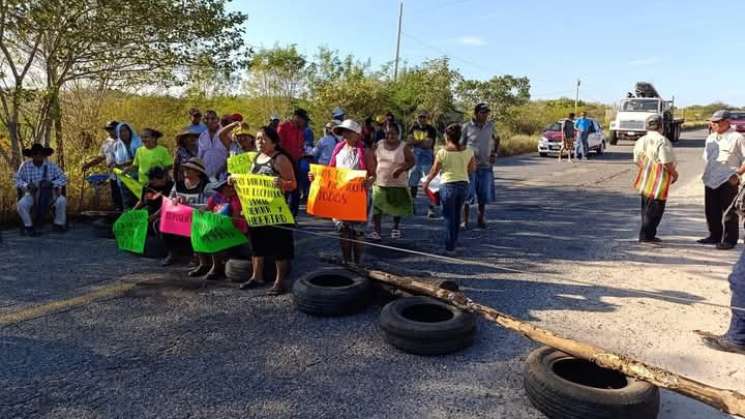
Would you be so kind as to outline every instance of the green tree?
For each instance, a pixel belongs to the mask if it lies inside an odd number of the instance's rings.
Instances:
[[[513,119],[513,115],[515,108],[528,102],[530,98],[530,83],[528,77],[516,77],[509,75],[495,76],[486,81],[474,80],[465,80],[458,84],[456,91],[463,104],[470,113],[476,104],[480,102],[484,102],[488,104],[496,121],[503,123],[507,122]]]
[[[62,114],[60,92],[72,82],[84,82],[91,86],[120,87],[149,84],[172,84],[182,82],[183,69],[191,65],[206,62],[217,68],[237,68],[247,61],[247,53],[242,36],[246,15],[225,10],[227,0],[131,0],[123,3],[110,0],[2,0],[0,6],[0,118],[8,130],[10,150],[0,149],[0,155],[13,166],[19,163],[22,144],[28,140],[49,144],[54,131],[59,160],[63,161]]]
[[[284,47],[276,46],[270,49],[261,49],[254,54],[249,63],[248,70],[248,78],[245,84],[247,94],[261,99],[262,107],[267,115],[273,113],[287,114],[307,93],[308,63],[306,57],[299,53],[295,44]]]

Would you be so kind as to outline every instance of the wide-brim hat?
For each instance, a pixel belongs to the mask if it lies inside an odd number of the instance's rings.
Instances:
[[[31,148],[22,150],[22,154],[27,157],[31,157],[32,156],[41,154],[47,157],[53,154],[54,150],[50,147],[46,147],[39,143],[35,143]]]
[[[189,168],[197,171],[203,173],[201,174],[207,175],[206,170],[204,164],[202,160],[196,157],[194,157],[181,164],[182,169],[183,168]]]
[[[351,119],[347,119],[340,124],[334,127],[331,131],[336,135],[341,135],[342,131],[347,130],[354,132],[359,135],[362,130],[360,124],[355,121]]]

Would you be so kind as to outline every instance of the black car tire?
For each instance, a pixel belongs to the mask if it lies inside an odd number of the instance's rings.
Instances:
[[[409,297],[390,302],[383,309],[380,315],[379,324],[384,336],[385,341],[404,352],[421,355],[440,355],[455,352],[466,348],[472,345],[476,329],[475,317],[471,313],[465,312],[448,304],[426,297]]]
[[[547,157],[548,155],[548,153],[544,152],[539,152],[539,156],[542,157]]]
[[[294,303],[297,309],[308,314],[319,316],[341,316],[355,313],[360,311],[366,307],[370,299],[371,290],[370,281],[366,278],[342,269],[332,268],[325,268],[302,277],[294,283],[292,291]]]
[[[659,390],[651,384],[626,377],[620,373],[599,367],[591,362],[573,357],[563,352],[547,347],[542,347],[532,352],[526,360],[524,374],[524,384],[527,395],[533,405],[550,419],[652,419],[657,417],[660,401]]]
[[[609,143],[612,145],[617,145],[618,141],[618,136],[616,131],[610,131],[609,138]]]
[[[253,274],[252,262],[250,259],[236,258],[231,258],[226,262],[225,269],[225,277],[232,282],[246,282]],[[273,282],[276,276],[276,266],[273,260],[265,257],[263,273],[263,280],[266,282]]]

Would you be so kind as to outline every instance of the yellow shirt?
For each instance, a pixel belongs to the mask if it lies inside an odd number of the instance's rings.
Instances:
[[[440,175],[442,183],[463,182],[468,182],[469,178],[468,167],[469,163],[474,156],[474,152],[470,147],[462,151],[449,151],[443,148],[437,152],[435,160],[441,164],[441,170]]]

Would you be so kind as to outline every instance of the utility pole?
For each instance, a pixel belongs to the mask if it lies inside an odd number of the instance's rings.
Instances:
[[[394,68],[394,81],[397,80],[398,71],[399,63],[400,45],[401,37],[402,22],[403,4],[403,0],[401,0],[400,3],[398,23],[397,39],[395,59]]]
[[[579,91],[581,83],[581,81],[578,77],[576,85],[576,93],[574,105],[574,113],[577,114],[578,109],[579,95]]]

